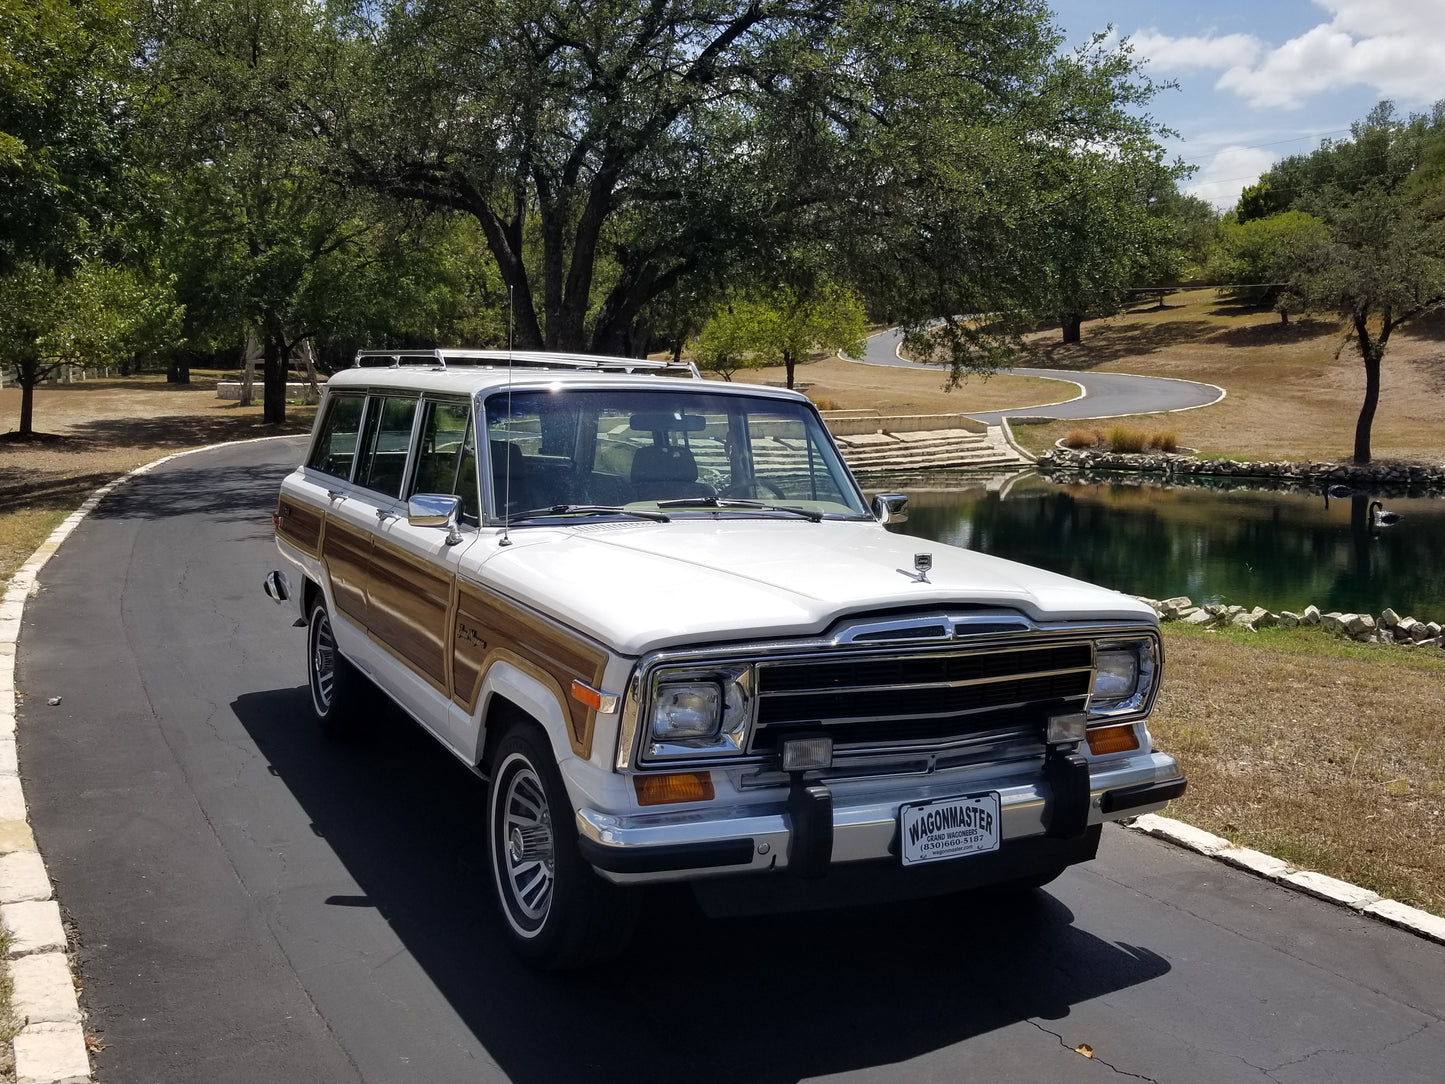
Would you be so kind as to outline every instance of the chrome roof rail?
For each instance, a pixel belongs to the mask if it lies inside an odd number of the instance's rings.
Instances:
[[[555,369],[617,373],[635,373],[688,376],[698,380],[702,376],[694,363],[557,352],[489,350],[454,348],[408,349],[396,348],[359,349],[352,367],[373,368],[424,367],[439,370],[470,367],[503,367]]]

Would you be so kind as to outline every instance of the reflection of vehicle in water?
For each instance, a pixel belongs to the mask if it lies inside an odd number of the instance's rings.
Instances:
[[[344,732],[365,709],[368,678],[491,783],[486,824],[495,886],[514,946],[541,966],[569,966],[615,952],[633,926],[641,890],[652,882],[689,881],[708,910],[725,913],[921,895],[998,883],[1040,884],[1095,853],[1102,823],[1159,807],[1185,786],[1175,761],[1152,750],[1145,722],[1159,682],[1161,652],[1153,611],[1133,599],[1039,570],[946,546],[921,547],[880,525],[903,517],[901,497],[864,499],[809,401],[793,392],[672,377],[658,364],[606,359],[439,353],[352,369],[331,379],[306,461],[285,480],[277,507],[277,542],[287,566],[267,579],[272,596],[292,603],[309,630],[307,656],[314,710],[327,730]]]

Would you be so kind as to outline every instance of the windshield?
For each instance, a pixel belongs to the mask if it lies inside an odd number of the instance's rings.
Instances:
[[[491,521],[581,513],[596,516],[600,510],[656,510],[661,503],[668,515],[774,515],[781,508],[802,509],[812,515],[867,516],[862,498],[815,413],[805,404],[761,397],[689,391],[683,389],[564,389],[496,392],[486,402],[487,453],[490,457],[488,511]]]

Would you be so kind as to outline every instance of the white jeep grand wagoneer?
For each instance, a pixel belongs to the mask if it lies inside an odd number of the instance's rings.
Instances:
[[[1175,760],[1153,749],[1146,722],[1160,681],[1162,653],[1154,612],[1127,596],[984,554],[893,535],[882,524],[903,517],[905,500],[887,494],[866,502],[811,403],[796,392],[700,380],[692,368],[623,359],[447,350],[364,354],[328,383],[306,459],[284,482],[274,521],[284,568],[267,577],[269,594],[300,608],[315,716],[335,733],[364,713],[374,684],[490,783],[486,828],[493,881],[511,940],[526,959],[557,968],[600,959],[620,949],[647,883],[687,880],[710,913],[789,909],[933,894],[990,885],[1036,886],[1095,854],[1103,822],[1159,808],[1186,786]]]

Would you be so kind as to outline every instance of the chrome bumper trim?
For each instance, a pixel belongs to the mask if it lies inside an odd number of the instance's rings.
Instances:
[[[582,850],[601,875],[616,883],[646,883],[782,869],[788,866],[790,833],[786,793],[756,804],[651,811],[620,816],[589,808],[578,809],[577,820]],[[1046,809],[1052,796],[1045,779],[1034,770],[1026,775],[988,779],[911,778],[906,793],[893,792],[886,800],[871,796],[854,802],[834,788],[832,862],[836,864],[888,858],[895,854],[899,806],[904,803],[994,790],[1000,794],[1002,848],[1011,840],[1044,835]],[[1164,806],[1167,797],[1111,812],[1103,810],[1106,792],[1158,786],[1158,794],[1170,793],[1172,781],[1183,779],[1176,761],[1162,753],[1151,753],[1102,766],[1091,764],[1089,825],[1135,816]]]

